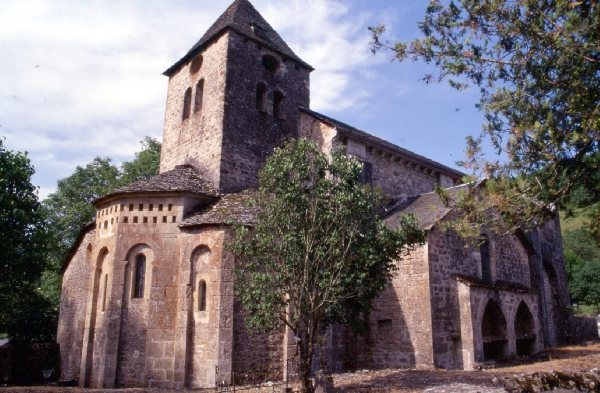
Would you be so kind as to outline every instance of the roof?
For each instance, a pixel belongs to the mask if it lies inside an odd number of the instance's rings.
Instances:
[[[396,218],[401,214],[414,214],[418,221],[419,227],[423,230],[430,230],[433,226],[447,215],[453,209],[452,202],[458,197],[459,193],[466,191],[468,187],[468,184],[461,185],[445,189],[449,199],[449,203],[444,203],[436,191],[410,197],[404,201],[400,201],[390,207],[386,220],[388,223],[393,225]]]
[[[248,191],[239,193],[222,195],[218,201],[210,206],[188,216],[179,226],[183,228],[202,225],[239,223],[243,225],[252,225],[257,210],[250,205],[250,201],[253,195]]]
[[[310,115],[336,128],[339,134],[348,137],[365,142],[384,149],[389,150],[397,154],[434,168],[456,178],[462,178],[465,174],[462,172],[444,165],[394,144],[351,126],[345,123],[306,108],[300,108],[301,111]]]
[[[212,197],[217,195],[212,184],[200,176],[192,166],[188,165],[178,165],[172,170],[158,174],[149,178],[137,181],[129,185],[120,188],[94,201],[94,204],[97,205],[115,196],[124,194],[139,193],[172,192],[186,192],[205,195]]]
[[[164,75],[170,76],[185,63],[201,51],[216,38],[228,29],[232,30],[264,45],[284,56],[294,60],[310,70],[314,69],[298,57],[289,47],[281,37],[259,13],[248,0],[235,0],[227,9],[205,33],[186,55],[165,71]]]

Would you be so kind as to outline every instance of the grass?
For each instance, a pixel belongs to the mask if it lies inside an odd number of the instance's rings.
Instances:
[[[597,310],[595,306],[581,305],[576,305],[578,306],[574,307],[574,311],[575,315],[596,315],[598,314]]]
[[[587,215],[589,209],[575,209],[573,217],[566,218],[564,213],[561,213],[560,216],[561,232],[564,234],[566,231],[573,230],[583,227],[585,222],[588,220]]]

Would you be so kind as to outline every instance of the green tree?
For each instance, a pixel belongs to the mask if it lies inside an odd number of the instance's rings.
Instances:
[[[78,166],[73,174],[63,179],[58,181],[56,191],[48,196],[43,202],[46,220],[51,236],[51,248],[48,254],[49,267],[43,274],[41,285],[41,291],[54,307],[56,314],[59,306],[61,280],[59,272],[66,256],[83,227],[94,218],[95,208],[91,203],[96,199],[126,184],[158,174],[161,144],[155,139],[147,137],[141,142],[142,150],[136,153],[134,160],[130,162],[124,162],[120,168],[113,164],[110,159],[97,157],[90,163],[84,166]]]
[[[600,260],[595,260],[575,267],[572,274],[572,278],[569,284],[571,296],[574,303],[584,304],[596,307],[596,312],[600,314]]]
[[[466,167],[477,177],[484,175],[492,180],[486,183],[489,197],[482,203],[464,205],[479,211],[465,209],[464,219],[474,221],[483,216],[480,212],[493,208],[500,209],[511,226],[534,225],[542,220],[557,207],[569,209],[569,201],[582,191],[590,204],[597,204],[600,198],[600,6],[596,0],[452,0],[444,3],[432,0],[426,10],[424,19],[419,26],[423,35],[411,42],[391,43],[385,40],[385,26],[372,27],[374,51],[384,48],[391,50],[397,60],[421,60],[434,65],[439,72],[425,75],[426,82],[448,80],[451,86],[460,90],[475,84],[481,94],[479,106],[484,113],[486,121],[481,136],[468,139]],[[482,140],[490,141],[499,157],[486,157],[480,154]],[[600,212],[589,223],[600,234]]]
[[[252,230],[242,227],[238,229],[233,249],[241,262],[237,266],[236,281],[245,285],[236,285],[237,293],[247,312],[247,322],[250,328],[261,330],[279,328],[285,323],[297,337],[300,375],[305,391],[312,391],[309,376],[311,361],[319,335],[333,322],[357,322],[360,316],[369,311],[372,300],[388,285],[391,274],[395,267],[394,263],[409,246],[423,241],[423,233],[419,230],[413,217],[403,217],[397,230],[388,230],[380,216],[384,202],[382,195],[370,187],[360,184],[359,178],[361,167],[359,162],[344,155],[339,151],[334,154],[330,163],[313,143],[303,139],[290,141],[285,147],[276,149],[259,175],[259,188],[254,199],[257,216]]]
[[[0,305],[0,331],[7,333],[13,338],[45,339],[43,311],[37,308],[43,301],[37,290],[40,276],[45,266],[45,253],[47,249],[47,234],[39,201],[37,195],[37,189],[31,183],[31,177],[35,172],[26,153],[14,152],[5,148],[2,137],[0,139]],[[25,322],[27,329],[21,329]]]

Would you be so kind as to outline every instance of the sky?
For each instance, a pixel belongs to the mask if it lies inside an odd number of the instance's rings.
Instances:
[[[85,165],[98,156],[111,158],[117,164],[131,160],[145,135],[162,139],[167,80],[161,73],[185,54],[227,7],[231,1],[197,0],[0,0],[0,135],[10,150],[27,151],[36,171],[33,180],[42,199],[55,190],[57,181],[72,174],[77,165]],[[465,136],[480,133],[483,116],[475,107],[478,98],[474,89],[458,93],[445,83],[427,84],[421,80],[430,67],[423,63],[392,62],[390,53],[371,54],[368,26],[386,24],[388,40],[409,40],[419,35],[417,24],[424,15],[427,0],[250,0],[300,58],[316,68],[311,75],[311,108],[451,167],[464,156]]]

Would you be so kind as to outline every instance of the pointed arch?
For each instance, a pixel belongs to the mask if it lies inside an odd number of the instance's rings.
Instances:
[[[481,320],[481,335],[483,343],[484,360],[500,360],[506,357],[508,348],[507,331],[507,322],[501,308],[494,299],[489,299]]]
[[[533,354],[536,350],[535,346],[537,337],[535,331],[535,321],[532,313],[526,303],[522,300],[519,305],[515,316],[514,325],[516,340],[517,355],[521,356]]]

